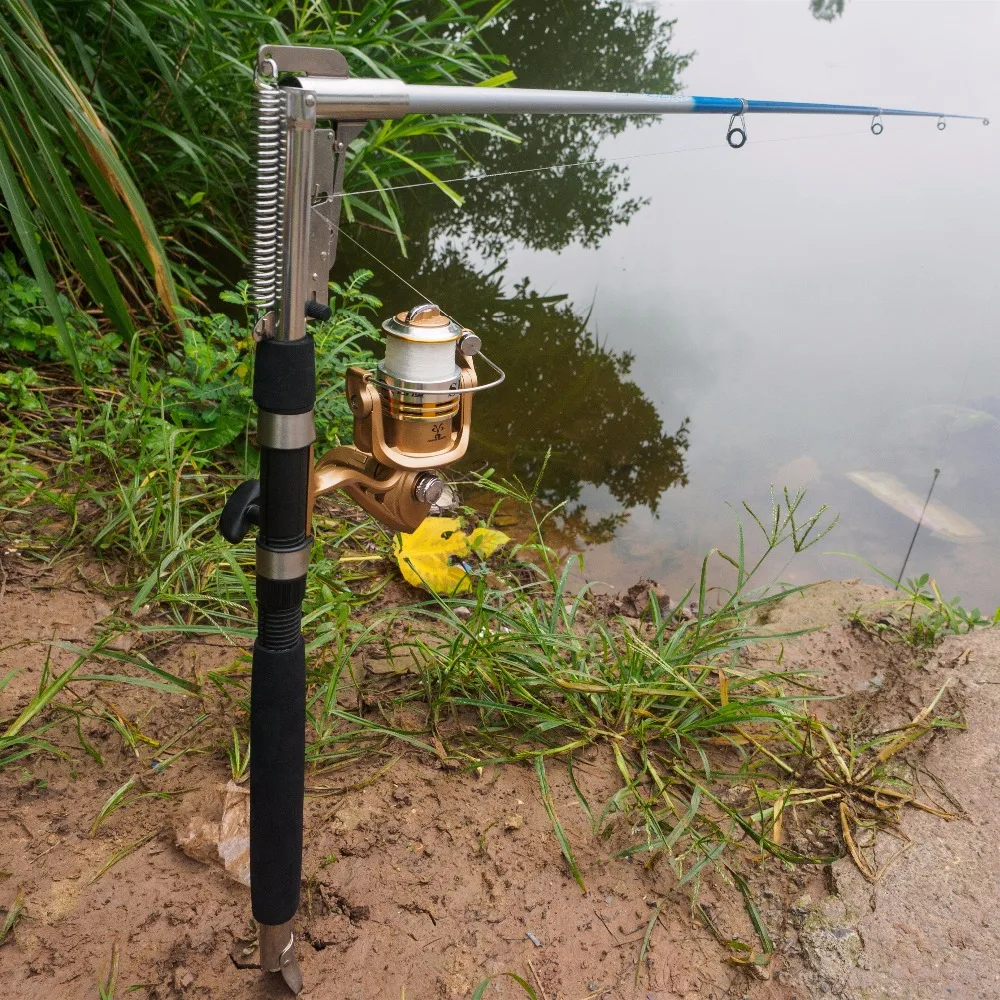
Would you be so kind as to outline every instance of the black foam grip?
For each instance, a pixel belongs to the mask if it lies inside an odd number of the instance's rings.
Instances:
[[[276,651],[254,643],[251,688],[250,859],[252,913],[258,923],[273,925],[282,924],[294,916],[299,905],[303,830],[305,727],[305,648],[301,634],[295,647]]]
[[[303,413],[313,408],[316,388],[315,351],[312,337],[307,337],[294,341],[263,340],[257,344],[254,372],[253,398],[260,408],[274,413],[287,414]]]

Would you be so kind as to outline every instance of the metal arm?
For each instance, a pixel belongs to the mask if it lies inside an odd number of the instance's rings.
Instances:
[[[752,100],[729,98],[557,90],[409,85],[393,79],[338,79],[308,76],[295,78],[295,84],[316,94],[318,116],[327,118],[397,119],[409,114],[620,114],[736,114],[757,113],[908,116],[943,118],[982,118],[978,116],[931,111],[882,108],[876,106]]]

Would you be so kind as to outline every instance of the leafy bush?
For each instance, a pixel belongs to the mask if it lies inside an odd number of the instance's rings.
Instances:
[[[28,364],[50,362],[60,358],[59,326],[42,287],[35,278],[25,273],[12,253],[8,249],[0,257],[0,351],[7,352],[17,369],[0,376],[0,384],[10,387],[34,385]],[[108,374],[125,360],[122,350],[123,338],[115,332],[103,333],[94,318],[80,309],[64,295],[58,294],[54,297],[58,319],[70,332],[79,350],[81,371],[91,376]]]
[[[178,425],[198,430],[200,447],[209,451],[234,442],[250,425],[253,406],[252,396],[253,346],[249,325],[222,314],[201,315],[185,314],[188,322],[182,335],[182,350],[168,356],[170,372],[165,385],[170,418]],[[350,432],[353,419],[343,391],[342,373],[350,365],[374,365],[375,358],[365,345],[381,336],[367,315],[382,307],[380,301],[362,290],[372,272],[359,271],[343,286],[333,284],[331,302],[335,312],[329,321],[313,326],[321,386],[316,403],[317,448],[339,444]],[[227,302],[248,305],[248,287],[243,282],[236,293],[223,293]],[[327,382],[333,372],[337,378]]]
[[[322,4],[307,0],[131,0],[8,0],[0,29],[0,216],[30,267],[53,316],[57,345],[82,378],[73,331],[62,323],[52,273],[73,273],[123,338],[132,339],[136,308],[151,319],[163,308],[176,319],[180,316],[174,273],[188,292],[195,292],[221,250],[242,253],[249,215],[252,57],[262,42],[334,45],[346,55],[354,71],[424,83],[503,83],[478,36],[482,26],[507,4],[475,0],[341,0]],[[373,123],[351,149],[346,185],[380,192],[348,202],[347,214],[363,214],[402,235],[397,203],[385,187],[418,173],[426,178],[463,158],[458,137],[469,129],[509,134],[482,119],[459,116],[411,116],[399,122]]]

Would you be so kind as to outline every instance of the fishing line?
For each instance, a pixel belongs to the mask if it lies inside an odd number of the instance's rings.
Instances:
[[[941,470],[935,467],[932,482],[912,537],[902,566],[895,585],[895,589],[899,589],[903,574],[911,554],[935,485]]]
[[[549,165],[483,174],[470,174],[451,180],[415,182],[410,184],[343,192],[345,197],[385,193],[422,188],[431,186],[440,188],[442,184],[450,186],[457,184],[472,183],[519,175],[566,169],[599,163],[615,163],[653,157],[724,148],[719,143],[707,145],[626,155],[615,157],[594,157],[589,159],[563,162]],[[854,131],[782,137],[755,140],[753,144],[771,143],[861,135],[867,135],[869,131]]]
[[[340,235],[346,238],[384,268],[392,275],[413,291],[425,302],[429,302],[432,300],[418,289],[409,281],[400,275],[374,253],[342,228],[340,231]]]
[[[570,161],[538,167],[524,168],[487,174],[470,174],[460,178],[442,182],[448,185],[479,182],[513,176],[578,167],[598,163],[615,163],[647,158],[723,148],[719,143],[714,144],[613,157],[594,157],[586,160]],[[425,301],[431,301],[427,296],[359,241],[349,234],[344,227],[338,233],[351,242]],[[371,194],[378,194],[429,187],[440,187],[440,182],[426,181],[411,184],[344,192],[343,198]],[[770,143],[851,136],[868,135],[867,131],[852,130],[832,133],[780,137],[756,140],[755,143]],[[318,212],[320,205],[314,205],[313,210]]]

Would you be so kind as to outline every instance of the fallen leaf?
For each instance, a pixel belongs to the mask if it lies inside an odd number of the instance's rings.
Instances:
[[[484,560],[488,558],[500,547],[510,541],[509,537],[500,531],[479,526],[468,536],[468,542],[471,549],[479,558]]]
[[[438,593],[452,594],[470,590],[471,580],[465,567],[459,560],[472,555],[484,560],[510,539],[502,532],[479,526],[469,535],[463,534],[459,518],[427,517],[413,534],[398,534],[394,541],[394,554],[404,579],[413,586],[424,587]]]

